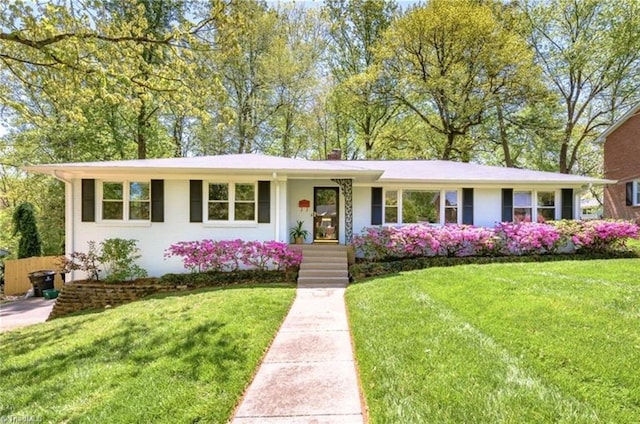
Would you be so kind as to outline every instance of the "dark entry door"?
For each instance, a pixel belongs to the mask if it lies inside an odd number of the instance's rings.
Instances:
[[[339,237],[339,187],[314,187],[314,242],[337,242]]]

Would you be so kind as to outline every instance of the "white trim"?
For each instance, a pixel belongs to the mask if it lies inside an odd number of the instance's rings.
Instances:
[[[96,180],[96,199],[97,197],[95,224],[110,226],[151,226],[151,209],[152,205],[151,196],[151,179],[139,179],[135,180],[131,179],[124,180],[114,179],[102,179]],[[103,185],[106,183],[115,183],[122,184],[123,190],[122,200],[123,214],[123,219],[107,219],[103,218],[103,205],[104,201],[103,194]],[[149,207],[149,217],[146,219],[130,219],[130,183],[144,183],[148,184],[149,190],[149,197],[148,201]]]
[[[640,192],[640,179],[635,179],[633,180],[632,181],[632,202],[631,207],[636,207],[640,206],[639,196]]]
[[[403,218],[403,195],[405,191],[418,191],[439,192],[439,212],[440,222],[429,223],[435,225],[442,225],[446,224],[446,196],[447,192],[455,192],[457,197],[457,204],[455,208],[457,211],[457,224],[462,224],[462,206],[461,202],[462,194],[462,189],[459,187],[449,187],[445,188],[439,187],[422,186],[418,187],[396,187],[383,187],[382,200],[382,219],[383,225],[404,225]],[[386,223],[386,193],[389,191],[395,191],[397,194],[397,222],[393,223]],[[415,223],[407,223],[411,224]]]
[[[203,183],[203,223],[205,227],[257,227],[258,223],[258,180],[206,180]],[[228,220],[210,220],[208,211],[209,201],[209,184],[226,184],[228,187]],[[254,189],[254,220],[235,220],[236,188],[236,184],[253,185]],[[241,203],[251,203],[248,201],[237,201]]]

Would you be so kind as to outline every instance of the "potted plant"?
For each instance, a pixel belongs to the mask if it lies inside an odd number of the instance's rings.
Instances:
[[[303,227],[304,222],[298,220],[295,226],[291,228],[290,233],[290,237],[294,242],[296,244],[303,244],[309,234],[309,232],[305,229]]]

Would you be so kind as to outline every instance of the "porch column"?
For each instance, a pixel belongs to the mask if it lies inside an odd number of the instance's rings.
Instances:
[[[345,244],[350,244],[352,240],[353,232],[353,211],[352,188],[352,179],[341,179],[338,178],[330,180],[338,184],[341,189],[344,198],[345,204]]]

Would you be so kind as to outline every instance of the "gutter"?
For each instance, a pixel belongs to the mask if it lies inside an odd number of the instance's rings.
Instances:
[[[69,256],[75,250],[74,237],[74,209],[73,182],[72,180],[68,180],[58,175],[58,170],[52,170],[51,175],[56,179],[63,182],[65,185],[65,256]],[[71,273],[71,281],[74,277],[73,271]]]

